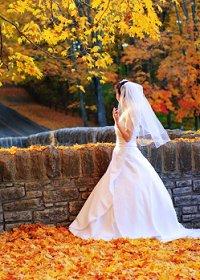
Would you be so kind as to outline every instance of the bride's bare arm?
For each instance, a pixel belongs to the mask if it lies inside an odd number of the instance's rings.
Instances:
[[[119,113],[117,108],[113,108],[113,117],[116,125],[121,133],[122,136],[126,142],[129,142],[131,138],[133,132],[133,128],[134,128],[129,116],[127,115],[126,119],[126,123],[125,126],[127,127],[125,127],[120,123],[119,122]],[[128,124],[128,128],[127,126]]]
[[[132,132],[130,129],[126,128],[123,127],[122,124],[121,125],[118,121],[116,124],[118,128],[121,133],[122,136],[126,142],[129,142],[131,138]]]

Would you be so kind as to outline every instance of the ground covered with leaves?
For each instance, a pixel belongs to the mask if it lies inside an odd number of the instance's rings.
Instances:
[[[181,238],[167,243],[161,243],[158,239],[150,238],[131,239],[125,238],[113,239],[112,241],[94,240],[90,239],[86,240],[74,236],[66,227],[60,226],[53,226],[41,224],[24,224],[10,231],[4,232],[0,234],[0,280],[7,280],[30,279],[44,280],[63,279],[94,279],[98,280],[109,279],[157,279],[161,280],[178,279],[200,279],[200,239]]]
[[[60,129],[61,128],[83,126],[83,122],[80,116],[77,114],[72,115],[72,112],[69,110],[67,110],[67,114],[63,111],[59,111],[39,103],[35,100],[33,98],[27,91],[22,88],[18,87],[14,88],[14,87],[8,88],[0,88],[0,102],[4,105],[16,111],[20,114],[38,124],[46,127],[52,130]],[[89,121],[89,126],[96,126],[95,122]]]

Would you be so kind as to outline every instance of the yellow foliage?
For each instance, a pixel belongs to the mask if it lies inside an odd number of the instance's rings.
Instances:
[[[99,76],[103,83],[105,79],[102,70],[108,71],[113,62],[111,51],[118,36],[143,38],[145,35],[158,39],[160,23],[158,16],[154,9],[152,0],[137,1],[133,0],[128,1],[118,0],[116,5],[116,0],[90,0],[90,10],[86,3],[72,0],[49,1],[33,0],[13,0],[9,7],[5,12],[5,17],[15,24],[14,25],[4,22],[3,31],[7,39],[7,43],[8,47],[13,46],[13,42],[16,44],[21,45],[17,52],[23,54],[26,49],[31,48],[31,44],[40,46],[40,55],[46,59],[50,57],[52,53],[64,63],[69,59],[77,66],[77,59],[80,58],[85,62],[85,72],[87,76],[86,80],[90,80],[91,75]],[[42,73],[42,63],[32,66],[30,70],[22,71],[22,61],[17,62],[18,57],[14,54],[12,58],[13,64],[12,71],[16,67],[17,75],[11,73],[12,79],[17,80],[20,76],[32,75],[40,79],[39,67]],[[84,84],[85,76],[80,76],[80,82]],[[26,52],[26,55],[32,57],[31,53]],[[36,64],[36,60],[32,60],[31,64]],[[77,46],[72,51],[72,45]],[[43,54],[41,48],[45,49]],[[47,57],[48,50],[51,50]]]
[[[18,73],[19,73],[22,75],[26,75],[33,76],[39,79],[43,76],[41,72],[34,62],[33,58],[30,57],[17,52],[16,53],[10,56],[9,55],[10,64],[13,68],[14,66],[14,64],[12,62],[16,63],[17,68],[16,68]],[[15,77],[15,73],[13,73],[13,77]]]
[[[77,85],[77,88],[81,90],[81,91],[85,93],[85,90],[83,86],[79,85]]]

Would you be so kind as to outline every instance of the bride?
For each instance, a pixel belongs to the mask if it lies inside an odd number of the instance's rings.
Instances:
[[[116,135],[116,144],[113,150],[112,158],[106,171],[94,188],[76,218],[69,226],[69,230],[76,236],[86,239],[90,238],[97,239],[109,240],[122,237],[126,238],[156,238],[163,242],[167,242],[176,239],[186,237],[200,238],[200,229],[188,229],[178,222],[177,215],[171,197],[158,174],[150,163],[143,155],[137,145],[137,141],[142,146],[153,143],[157,148],[170,140],[169,136],[156,116],[151,107],[143,92],[143,87],[139,84],[127,80],[123,80],[115,86],[118,108],[113,108],[114,127]]]

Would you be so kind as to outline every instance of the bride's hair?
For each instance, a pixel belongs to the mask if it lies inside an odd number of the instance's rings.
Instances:
[[[119,95],[121,94],[121,90],[120,90],[123,85],[128,82],[130,82],[128,80],[124,79],[122,81],[118,82],[115,86],[116,89]]]

